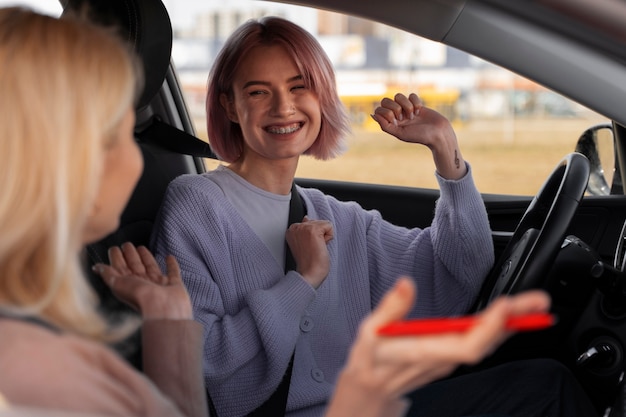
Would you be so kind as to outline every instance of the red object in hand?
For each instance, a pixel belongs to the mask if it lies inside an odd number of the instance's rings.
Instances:
[[[449,332],[462,332],[467,330],[473,326],[478,320],[476,316],[463,316],[454,318],[420,319],[416,319],[396,322],[387,324],[379,329],[378,334],[386,336],[405,336],[418,335],[439,334]],[[509,317],[506,322],[506,329],[514,331],[530,331],[543,329],[552,326],[556,321],[555,315],[547,313],[534,313],[530,314]]]

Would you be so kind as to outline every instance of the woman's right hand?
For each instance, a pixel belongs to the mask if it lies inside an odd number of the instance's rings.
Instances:
[[[333,237],[333,228],[331,222],[324,220],[310,220],[305,216],[301,223],[295,223],[291,224],[286,233],[286,239],[295,261],[297,270],[302,276],[312,287],[317,289],[325,279],[329,273],[330,265],[329,253],[327,248],[327,244]]]
[[[99,274],[117,297],[141,313],[143,319],[193,319],[193,314],[190,299],[181,277],[180,269],[176,260],[172,255],[166,258],[167,273],[163,274],[155,259],[149,250],[144,246],[136,247],[130,243],[125,243],[120,247],[110,247],[109,252],[110,265],[102,264],[94,264],[93,271]]]
[[[392,99],[387,97],[382,99],[380,105],[375,110],[372,116],[379,124],[382,130],[405,142],[421,144],[427,146],[432,152],[437,172],[444,178],[454,180],[462,178],[467,173],[467,168],[460,151],[456,135],[450,122],[441,114],[434,110],[423,105],[422,101],[415,93],[411,93],[408,97],[399,93]]]
[[[402,415],[407,405],[401,396],[448,374],[461,364],[475,364],[494,351],[511,333],[504,328],[507,318],[513,315],[548,311],[550,304],[550,298],[543,291],[531,291],[497,299],[485,310],[479,314],[477,323],[467,332],[420,336],[396,337],[385,337],[378,334],[378,329],[391,322],[403,319],[412,307],[416,293],[413,281],[405,277],[400,279],[386,295],[376,309],[363,321],[346,366],[340,374],[334,395],[326,417],[332,417],[350,414],[371,417]]]

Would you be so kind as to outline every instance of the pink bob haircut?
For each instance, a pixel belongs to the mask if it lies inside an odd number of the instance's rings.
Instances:
[[[208,137],[212,149],[220,159],[229,163],[237,160],[243,152],[244,139],[240,126],[229,119],[226,111],[220,103],[220,95],[225,94],[232,99],[233,95],[232,87],[236,72],[243,58],[255,47],[278,45],[284,47],[293,58],[301,73],[305,86],[317,94],[321,108],[321,129],[315,142],[304,154],[323,160],[332,159],[345,151],[345,138],[350,132],[349,118],[345,109],[338,96],[334,71],[330,60],[316,39],[301,27],[287,20],[276,17],[267,17],[257,20],[249,20],[232,33],[218,55],[209,75],[206,104]]]

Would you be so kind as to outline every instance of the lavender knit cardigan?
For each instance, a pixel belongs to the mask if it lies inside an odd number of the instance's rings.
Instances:
[[[211,177],[214,173],[180,176],[168,188],[153,235],[152,246],[162,266],[166,254],[173,254],[178,260],[193,304],[195,319],[203,325],[205,338],[204,371],[206,386],[220,416],[241,416],[258,407],[277,387],[295,347],[295,358],[288,402],[288,416],[321,416],[333,389],[335,380],[346,359],[360,322],[372,309],[401,273],[413,276],[419,293],[411,316],[431,316],[452,315],[466,312],[475,299],[483,279],[493,264],[494,254],[490,229],[484,204],[474,185],[471,172],[455,182],[438,178],[441,190],[432,225],[424,229],[409,229],[393,225],[383,220],[377,211],[367,211],[354,202],[341,202],[314,189],[298,188],[307,208],[309,218],[330,220],[334,228],[334,238],[328,245],[331,266],[328,277],[316,291],[295,271],[286,274],[263,243],[240,216]]]

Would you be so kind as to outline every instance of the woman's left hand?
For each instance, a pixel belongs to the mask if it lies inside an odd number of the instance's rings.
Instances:
[[[109,252],[110,265],[102,264],[94,264],[93,271],[99,274],[117,297],[141,313],[144,319],[193,319],[191,304],[187,290],[182,281],[179,265],[173,256],[166,257],[167,273],[163,274],[153,255],[145,246],[136,247],[131,243],[125,243],[120,247],[110,247]]]

